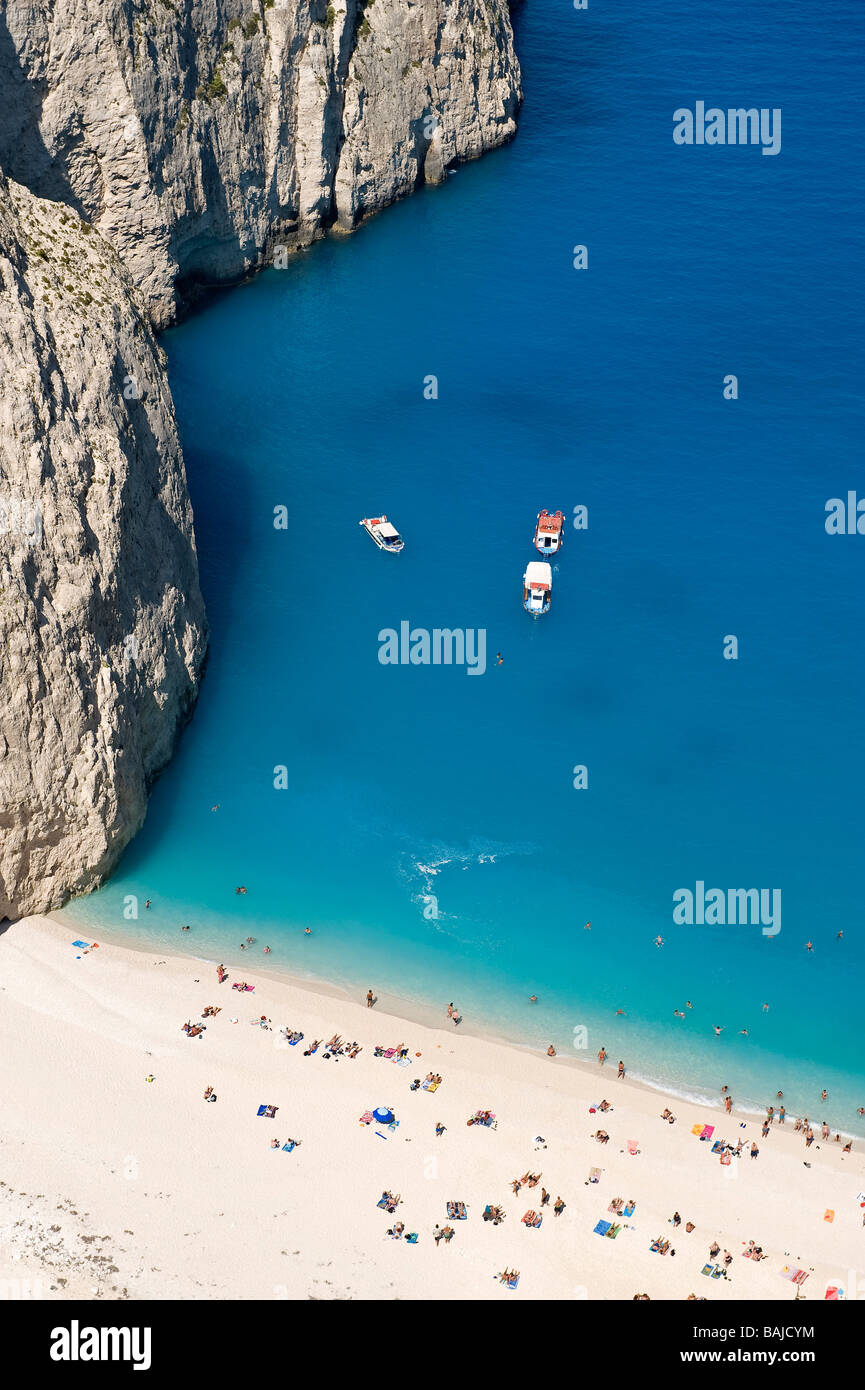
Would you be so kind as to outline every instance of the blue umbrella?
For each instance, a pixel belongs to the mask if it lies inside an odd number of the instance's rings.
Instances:
[[[377,1122],[384,1124],[390,1124],[394,1118],[393,1112],[388,1108],[384,1107],[380,1107],[373,1112],[374,1118]]]

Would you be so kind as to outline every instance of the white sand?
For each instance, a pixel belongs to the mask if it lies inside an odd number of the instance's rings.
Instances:
[[[60,919],[28,918],[0,934],[0,1055],[3,1061],[0,1158],[0,1282],[0,1293],[27,1292],[28,1279],[44,1297],[218,1298],[613,1299],[648,1291],[652,1298],[793,1299],[796,1287],[779,1275],[784,1264],[811,1271],[803,1295],[821,1300],[828,1281],[846,1288],[865,1245],[857,1194],[865,1185],[863,1154],[816,1141],[809,1153],[790,1125],[761,1141],[758,1123],[674,1100],[675,1126],[660,1121],[664,1097],[615,1077],[615,1070],[540,1057],[456,1032],[445,1017],[440,1030],[406,1022],[375,1009],[258,973],[252,951],[241,972],[257,989],[244,996],[217,982],[213,964],[106,945],[76,961],[72,930]],[[718,1136],[756,1138],[761,1154],[724,1167],[689,1131],[696,1121],[716,1123]],[[559,1218],[547,1207],[540,1231],[521,1225],[523,1212],[539,1205],[541,1186],[512,1195],[510,1181],[528,1171],[542,1172],[542,1185],[568,1204]],[[592,1233],[614,1196],[637,1199],[636,1213],[614,1241]],[[310,1041],[337,1033],[364,1046],[358,1060],[302,1056]],[[375,1206],[385,1188],[403,1196],[397,1217],[421,1237],[416,1247],[386,1237],[394,1219]],[[700,1276],[713,1237],[735,1256],[729,1282]],[[386,1141],[357,1120],[382,1103],[394,1107],[400,1126]],[[463,1200],[470,1211],[449,1245],[433,1243],[433,1226],[448,1224],[445,1202]],[[223,1009],[200,1039],[189,1039],[180,1029],[211,1003]],[[374,1058],[373,1045],[410,1044],[411,1067]],[[432,1070],[445,1078],[437,1094],[409,1091],[410,1081]],[[497,1112],[497,1130],[466,1126],[477,1107]],[[507,1265],[521,1270],[519,1289],[510,1293],[493,1277]],[[487,1202],[502,1204],[508,1217],[499,1228],[480,1219]],[[284,1024],[304,1031],[304,1043],[289,1049],[278,1038]],[[650,1241],[659,1234],[671,1238],[676,1257],[650,1253]],[[769,1253],[760,1265],[741,1257],[748,1237]],[[270,1149],[273,1136],[303,1140],[292,1154]],[[689,1235],[667,1223],[675,1208],[697,1228]],[[587,1107],[605,1096],[615,1107],[608,1115],[590,1116]],[[260,1102],[279,1105],[276,1120],[256,1117]],[[249,1025],[262,1012],[273,1020],[273,1032]],[[589,1138],[600,1124],[611,1136],[605,1147]],[[585,1185],[592,1165],[604,1169],[599,1185]],[[217,1104],[202,1101],[208,1083],[217,1089]],[[640,1141],[637,1157],[625,1152],[630,1138]]]

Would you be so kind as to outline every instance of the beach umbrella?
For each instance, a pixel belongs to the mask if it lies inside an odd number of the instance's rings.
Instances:
[[[375,1121],[384,1124],[390,1124],[394,1118],[393,1112],[388,1107],[379,1107],[373,1112]]]

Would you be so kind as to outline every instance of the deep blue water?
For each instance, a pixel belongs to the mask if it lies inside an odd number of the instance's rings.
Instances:
[[[237,942],[251,933],[274,966],[462,1008],[467,1024],[568,1051],[576,1026],[641,1076],[763,1103],[783,1087],[788,1105],[855,1132],[865,1087],[861,1021],[863,856],[862,605],[865,537],[826,535],[825,500],[864,488],[861,400],[861,7],[853,1],[590,6],[588,12],[530,0],[515,15],[526,98],[516,141],[371,220],[350,239],[333,239],[220,299],[165,338],[187,462],[213,647],[199,706],[173,765],[154,790],[147,823],[109,887],[71,909],[79,918],[238,963]],[[672,111],[702,99],[710,105],[782,108],[782,152],[674,145]],[[671,895],[700,879],[708,886],[782,889],[782,932],[770,939],[756,926],[675,926]],[[486,629],[488,670],[379,664],[378,631],[412,626]],[[588,530],[568,530],[548,616],[534,623],[521,609],[521,579],[538,508],[588,506]],[[400,557],[379,554],[356,522],[385,509],[407,538]],[[126,894],[154,899],[138,923],[122,920]],[[739,400],[722,399],[725,374],[739,376]],[[739,637],[739,660],[722,659],[724,635]],[[589,246],[589,270],[572,268],[575,244]],[[573,789],[575,764],[588,766],[588,790]],[[426,375],[438,377],[438,400],[423,397]],[[273,788],[276,766],[288,768],[288,789]],[[288,507],[288,530],[273,527],[277,506]]]

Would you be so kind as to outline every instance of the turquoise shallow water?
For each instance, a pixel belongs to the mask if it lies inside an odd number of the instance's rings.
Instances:
[[[642,7],[628,2],[581,12],[529,2],[515,21],[527,95],[517,141],[375,218],[349,239],[331,240],[219,300],[164,338],[184,441],[213,645],[200,703],[174,763],[155,788],[146,825],[105,890],[70,907],[73,922],[243,963],[246,973],[272,966],[462,1009],[468,1025],[564,1051],[587,1030],[585,1057],[603,1044],[635,1073],[684,1091],[766,1102],[782,1087],[788,1106],[857,1133],[865,1083],[861,1022],[863,784],[861,608],[865,537],[827,537],[824,501],[865,485],[861,454],[861,290],[852,267],[861,251],[862,172],[855,88],[863,19],[854,3]],[[783,152],[675,147],[671,112],[697,101],[783,108]],[[485,628],[489,668],[476,678],[455,667],[380,665],[377,633],[404,620],[416,627]],[[782,930],[673,924],[672,893],[699,880],[709,886],[782,889]],[[568,532],[548,616],[533,624],[519,599],[537,509],[589,507],[588,530]],[[380,555],[356,522],[385,508],[407,538],[401,557]],[[123,919],[127,896],[154,900],[137,922]],[[572,269],[574,244],[589,245],[589,271]],[[725,373],[739,375],[740,399],[722,400]],[[739,661],[722,659],[722,639],[739,636]],[[573,789],[574,765],[588,766],[588,790]],[[236,943],[255,935],[257,953],[242,959]],[[423,397],[427,375],[438,377],[438,400]],[[288,508],[288,530],[273,527],[278,506]]]

